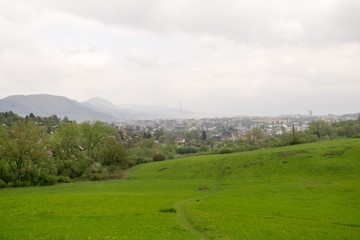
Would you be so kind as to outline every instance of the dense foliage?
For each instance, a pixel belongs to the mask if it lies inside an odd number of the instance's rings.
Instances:
[[[20,118],[12,113],[3,113],[0,119],[1,123],[0,130],[0,186],[11,186],[49,185],[58,182],[67,182],[78,179],[91,180],[98,180],[110,178],[116,178],[121,176],[121,170],[127,168],[129,164],[127,151],[116,137],[115,129],[111,126],[101,122],[86,122],[79,124],[69,121],[66,119],[62,120],[54,116],[47,118],[36,117],[32,114],[24,118]]]

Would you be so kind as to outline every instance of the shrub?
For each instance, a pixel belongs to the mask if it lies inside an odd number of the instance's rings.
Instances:
[[[28,181],[24,181],[16,180],[16,181],[9,184],[9,186],[17,188],[15,187],[26,187],[31,186],[31,183]]]
[[[87,174],[85,177],[85,178],[90,180],[91,181],[102,181],[107,179],[108,177],[108,175],[104,175],[103,173],[89,173],[91,174]]]
[[[199,152],[205,152],[209,151],[209,147],[206,145],[201,145],[199,149]]]
[[[67,183],[71,182],[71,180],[69,176],[65,176],[59,175],[61,176],[57,176],[57,182],[62,183]]]
[[[38,180],[39,182],[38,183],[42,186],[48,185],[52,185],[56,184],[56,183],[58,179],[57,177],[53,175],[43,174],[39,176],[39,180]]]
[[[180,154],[188,154],[197,153],[197,149],[193,147],[180,147],[177,149],[177,153]]]
[[[106,178],[109,179],[120,179],[124,177],[122,173],[123,172],[118,171],[116,172],[114,172],[110,173],[108,177]]]
[[[103,180],[103,179],[102,175],[97,173],[94,173],[90,175],[90,180],[93,181],[99,181]]]
[[[164,154],[160,153],[156,153],[153,157],[153,161],[161,161],[166,160],[166,156]]]
[[[0,179],[0,188],[4,188],[8,186],[6,182],[4,180]]]

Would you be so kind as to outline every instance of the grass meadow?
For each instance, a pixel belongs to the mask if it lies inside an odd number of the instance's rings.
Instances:
[[[229,154],[201,156],[139,165],[127,171],[127,178],[122,180],[101,182],[87,182],[64,184],[47,187],[37,187],[0,190],[0,239],[360,239],[360,139],[342,139],[315,143]]]

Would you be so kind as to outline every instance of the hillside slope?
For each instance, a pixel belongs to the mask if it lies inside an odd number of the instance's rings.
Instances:
[[[127,171],[127,179],[118,181],[66,184],[49,187],[0,190],[0,222],[1,228],[0,239],[199,239],[360,239],[360,139],[343,139],[293,146],[222,155],[201,156],[139,165]]]
[[[199,186],[199,189],[210,189],[205,191],[203,197],[194,198],[187,201],[182,206],[186,211],[185,226],[190,224],[192,230],[205,239],[356,239],[360,238],[360,139],[343,139],[295,146],[224,155],[204,156],[180,160],[144,165],[130,171],[132,178],[147,179],[213,179],[212,185]]]

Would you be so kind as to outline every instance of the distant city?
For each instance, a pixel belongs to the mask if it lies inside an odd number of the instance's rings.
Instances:
[[[332,115],[334,114],[322,115],[314,115],[310,109],[308,116],[299,114],[295,115],[286,115],[266,117],[253,116],[231,117],[218,118],[184,119],[179,118],[170,120],[161,119],[153,120],[136,120],[120,121],[115,123],[116,126],[121,129],[129,129],[133,132],[140,134],[145,132],[153,135],[157,129],[162,129],[174,133],[178,131],[184,132],[189,132],[201,130],[205,130],[207,132],[208,136],[218,141],[229,140],[241,140],[246,139],[246,133],[254,128],[260,128],[266,135],[271,136],[280,135],[287,132],[296,131],[304,131],[308,129],[311,122],[315,120],[323,120],[330,123],[349,120],[357,120],[360,114]],[[183,139],[176,140],[180,143]]]
[[[329,123],[347,120],[355,120],[359,118],[359,113],[354,113],[342,115],[329,114],[327,115],[318,115],[309,110],[307,115],[301,114],[273,116],[245,116],[223,117],[216,117],[212,115],[192,112],[183,109],[180,101],[180,109],[152,106],[130,105],[116,105],[102,98],[93,98],[81,103],[65,97],[45,94],[37,94],[33,95],[20,95],[10,96],[0,100],[0,112],[12,111],[17,114],[24,117],[32,112],[35,116],[47,117],[54,114],[61,118],[67,117],[70,120],[74,120],[78,122],[99,120],[100,121],[111,123],[124,132],[128,132],[140,136],[145,133],[153,136],[156,131],[162,129],[168,132],[174,137],[179,144],[184,143],[184,133],[206,131],[207,136],[219,142],[227,140],[246,140],[246,133],[255,128],[261,129],[264,134],[268,136],[274,136],[293,131],[304,131],[308,129],[311,122],[315,120],[324,120]]]

